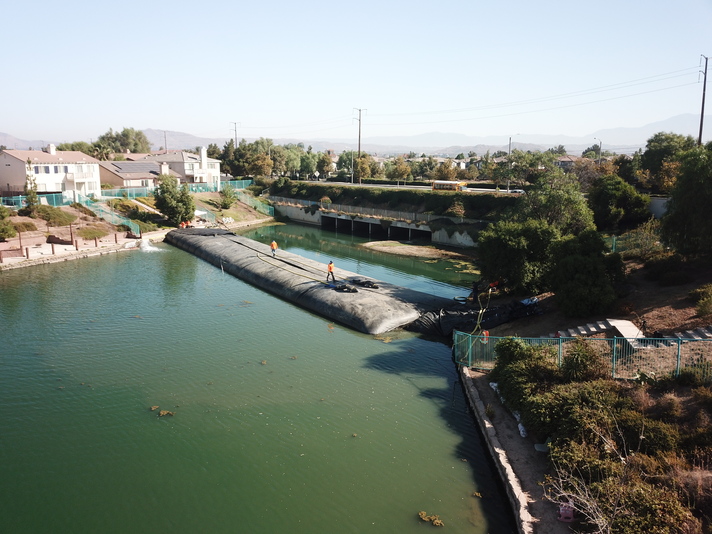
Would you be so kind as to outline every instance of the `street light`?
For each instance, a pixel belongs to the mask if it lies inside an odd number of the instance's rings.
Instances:
[[[598,140],[599,142],[599,154],[598,165],[600,165],[602,160],[602,141],[598,138],[594,137],[594,140]]]

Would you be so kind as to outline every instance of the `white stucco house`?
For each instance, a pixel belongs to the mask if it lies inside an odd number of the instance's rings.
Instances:
[[[199,154],[180,151],[147,155],[140,161],[153,161],[167,164],[170,170],[181,176],[181,183],[203,183],[212,185],[218,188],[220,181],[220,160],[207,157],[207,149],[202,147]]]
[[[0,152],[0,195],[5,196],[14,196],[23,194],[28,175],[32,176],[35,180],[38,193],[60,193],[71,194],[75,191],[85,196],[100,195],[100,178],[99,161],[92,157],[78,151],[57,151],[54,145],[50,144],[45,151],[35,150],[4,150]]]

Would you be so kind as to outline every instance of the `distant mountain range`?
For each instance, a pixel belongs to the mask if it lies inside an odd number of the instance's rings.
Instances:
[[[697,137],[699,133],[699,115],[683,114],[665,120],[634,128],[614,128],[601,130],[579,137],[560,135],[521,134],[512,138],[512,148],[536,151],[563,145],[569,154],[576,155],[598,142],[594,138],[601,139],[603,150],[627,155],[644,147],[649,137],[659,132],[669,132]],[[430,155],[451,156],[472,151],[481,155],[499,150],[509,150],[509,137],[497,136],[468,136],[463,134],[433,132],[411,136],[363,137],[361,141],[361,151],[383,156],[414,152]],[[221,149],[230,138],[202,138],[187,133],[150,129],[143,130],[154,150],[161,148],[176,149],[189,149],[216,143]],[[357,150],[357,139],[318,139],[273,139],[274,144],[303,143],[317,151],[332,150],[339,153],[345,150]],[[41,148],[49,143],[60,144],[56,141],[38,140],[23,140],[0,132],[0,144],[15,149]],[[705,116],[705,124],[711,129],[710,118]],[[705,142],[711,139],[712,135],[702,135]],[[255,139],[245,138],[249,143]]]

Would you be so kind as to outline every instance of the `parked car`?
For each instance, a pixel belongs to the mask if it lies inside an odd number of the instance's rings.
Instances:
[[[525,192],[524,190],[520,189],[512,189],[511,188],[510,193],[517,194],[524,194]]]

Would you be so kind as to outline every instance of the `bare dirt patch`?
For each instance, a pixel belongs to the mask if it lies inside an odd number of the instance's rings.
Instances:
[[[458,250],[432,245],[421,245],[416,243],[390,240],[369,242],[362,245],[364,247],[381,252],[412,257],[418,257],[426,259],[460,259],[466,261],[472,261],[475,255],[465,250]]]

